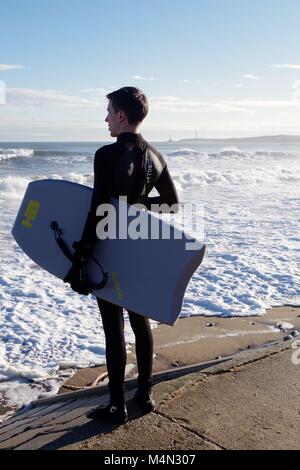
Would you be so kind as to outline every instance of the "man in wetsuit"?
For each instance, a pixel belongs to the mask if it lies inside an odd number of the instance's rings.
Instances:
[[[142,91],[133,87],[125,87],[106,95],[109,101],[107,110],[108,114],[106,118],[111,136],[118,138],[115,143],[101,148],[95,153],[94,168],[94,187],[90,210],[81,239],[76,248],[75,257],[79,263],[85,263],[92,253],[94,244],[97,240],[96,226],[100,219],[96,215],[96,211],[99,205],[110,202],[112,197],[126,196],[129,204],[143,203],[150,210],[152,204],[172,206],[172,212],[176,211],[178,196],[164,159],[160,153],[144,140],[143,136],[138,133],[138,127],[148,113],[148,100]],[[93,419],[98,419],[120,424],[128,419],[124,395],[124,382],[126,359],[123,312],[122,308],[97,297],[98,306],[101,314],[106,341],[106,358],[109,381],[110,401],[107,406],[93,410],[88,416]],[[129,311],[129,320],[135,336],[136,353],[138,370],[137,389],[135,396],[136,401],[144,412],[153,411],[155,404],[151,393],[152,381],[153,343],[152,333],[148,319],[133,312]],[[87,293],[75,269],[71,282],[72,289],[80,293]],[[154,186],[159,193],[159,197],[147,197]]]

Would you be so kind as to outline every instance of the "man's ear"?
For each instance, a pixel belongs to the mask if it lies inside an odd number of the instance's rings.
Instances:
[[[119,122],[122,123],[127,119],[126,113],[123,111],[119,111]]]

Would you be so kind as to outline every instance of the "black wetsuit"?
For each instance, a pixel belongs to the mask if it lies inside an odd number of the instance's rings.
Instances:
[[[116,143],[102,147],[95,153],[94,168],[94,187],[90,210],[83,233],[82,239],[85,244],[94,244],[97,238],[96,233],[96,226],[100,219],[96,215],[96,209],[100,204],[109,203],[112,197],[127,196],[128,204],[142,203],[149,208],[151,204],[164,204],[172,205],[178,203],[178,196],[164,159],[160,153],[144,140],[141,134],[123,133],[118,136]],[[123,308],[98,298],[97,300],[102,318],[106,342],[106,354],[111,400],[115,402],[120,402],[124,400],[123,388],[126,360],[126,350],[124,336]],[[152,381],[153,339],[148,319],[129,311],[129,319],[135,336],[138,371],[138,388],[146,392],[151,390]],[[159,191],[160,196],[148,198],[148,195],[154,186]]]

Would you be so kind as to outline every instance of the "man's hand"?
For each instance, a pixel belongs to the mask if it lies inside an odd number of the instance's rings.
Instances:
[[[71,286],[72,290],[82,295],[88,295],[90,294],[92,290],[91,288],[86,281],[85,278],[83,270],[85,268],[81,267],[81,268],[73,264],[70,271],[65,279],[65,282],[69,282]]]
[[[90,246],[85,245],[82,241],[72,243],[75,250],[73,254],[74,260],[72,266],[70,270],[64,279],[64,282],[70,283],[72,290],[78,293],[83,295],[87,295],[91,293],[92,289],[86,281],[84,273],[84,268],[88,262],[89,259],[92,254],[93,248]]]
[[[80,241],[76,241],[73,243],[73,247],[75,250],[73,254],[75,264],[81,266],[87,264],[88,260],[91,256],[93,252],[93,247],[90,245],[85,244],[81,239]]]

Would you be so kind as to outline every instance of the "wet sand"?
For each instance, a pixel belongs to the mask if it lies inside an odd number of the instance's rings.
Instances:
[[[223,318],[225,317],[218,317],[196,316],[179,319],[173,327],[160,324],[153,330],[154,344],[154,353],[153,372],[160,372],[174,368],[198,363],[232,355],[242,350],[252,349],[269,342],[282,340],[289,335],[290,331],[284,331],[276,326],[282,322],[287,322],[294,326],[292,330],[300,330],[300,307],[286,306],[268,309],[263,316]],[[77,370],[74,376],[69,379],[60,389],[58,393],[65,393],[107,383],[107,377],[106,366],[99,366]],[[137,375],[136,359],[134,351],[134,345],[131,345],[127,357],[127,378],[133,378]],[[4,415],[12,410],[3,404],[0,407],[0,416]]]
[[[160,325],[153,330],[154,344],[154,355],[153,372],[159,372],[178,367],[207,361],[234,354],[242,350],[252,349],[269,342],[282,340],[290,333],[281,329],[276,326],[283,322],[293,324],[293,330],[300,330],[300,307],[287,306],[268,309],[263,316],[223,318],[219,317],[209,317],[199,316],[179,319],[173,327]],[[79,369],[74,376],[60,389],[59,393],[64,393],[107,382],[106,366]],[[133,344],[127,356],[127,378],[136,377],[137,370]]]

